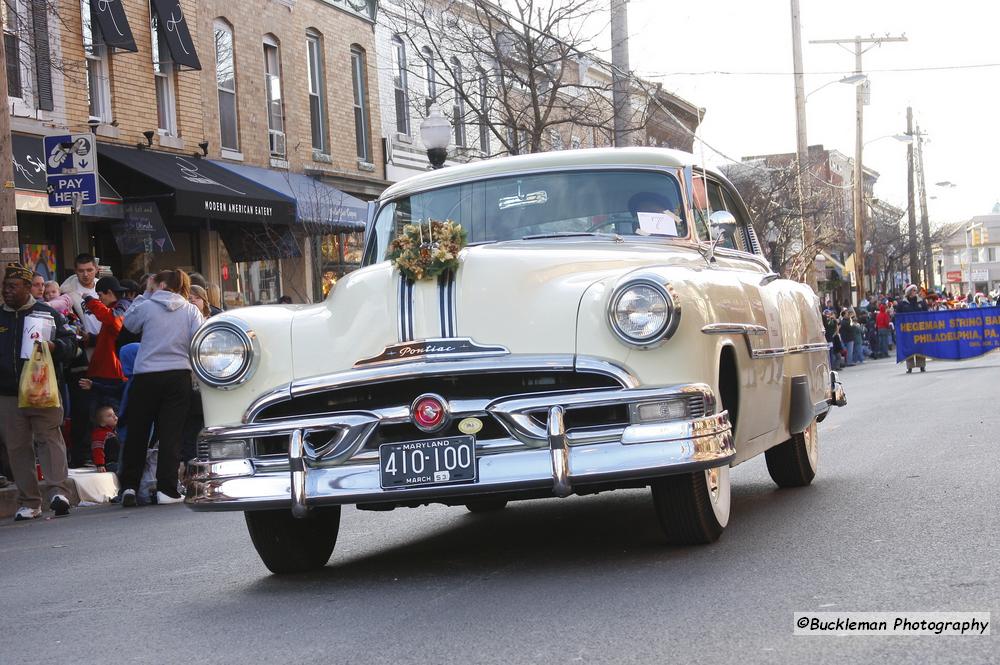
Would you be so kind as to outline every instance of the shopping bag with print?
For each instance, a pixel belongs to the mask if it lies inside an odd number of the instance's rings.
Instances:
[[[20,379],[18,407],[23,408],[59,408],[61,404],[53,361],[47,343],[37,340],[29,357],[24,364]]]

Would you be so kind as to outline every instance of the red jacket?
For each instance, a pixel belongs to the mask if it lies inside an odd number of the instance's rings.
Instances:
[[[887,312],[884,304],[879,305],[879,311],[876,317],[876,329],[886,329],[890,328],[890,318]]]
[[[113,312],[98,299],[88,299],[85,305],[94,316],[101,322],[102,326],[97,338],[95,350],[89,364],[87,377],[126,381],[119,358],[116,353],[116,339],[122,329],[122,317],[116,317]]]

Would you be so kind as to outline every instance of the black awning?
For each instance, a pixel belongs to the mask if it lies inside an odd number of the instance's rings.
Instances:
[[[98,0],[90,0],[91,12],[99,24],[104,43],[109,46],[118,49],[134,52],[138,50],[129,25],[122,3],[118,1]]]
[[[205,159],[183,155],[121,147],[102,143],[97,147],[100,172],[111,181],[127,200],[142,200],[161,199],[168,194],[173,200],[173,214],[177,216],[247,222],[282,224],[291,225],[295,220],[295,201]]]
[[[166,39],[173,61],[176,65],[195,70],[201,69],[200,63],[179,0],[152,0],[153,6],[159,20],[162,34]]]

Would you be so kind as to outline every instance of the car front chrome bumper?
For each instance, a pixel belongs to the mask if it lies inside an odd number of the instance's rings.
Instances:
[[[188,466],[186,503],[195,510],[247,510],[290,508],[295,515],[304,516],[310,507],[328,505],[451,501],[479,495],[547,491],[556,496],[568,496],[583,486],[625,483],[726,465],[734,458],[732,430],[727,412],[664,422],[632,424],[579,431],[565,429],[566,412],[593,404],[623,404],[631,407],[642,402],[704,394],[708,405],[714,404],[714,397],[707,385],[693,384],[663,388],[629,389],[540,396],[499,401],[490,407],[490,413],[499,419],[512,434],[508,444],[477,445],[478,481],[469,483],[403,488],[381,489],[378,455],[346,456],[337,453],[337,447],[363,429],[364,415],[357,413],[205,430],[202,436],[215,441],[279,434],[289,436],[289,460],[278,469],[253,459],[194,460]],[[321,457],[305,442],[305,431],[318,426],[334,429],[343,426],[346,434]],[[544,427],[526,416],[541,409],[548,415]]]

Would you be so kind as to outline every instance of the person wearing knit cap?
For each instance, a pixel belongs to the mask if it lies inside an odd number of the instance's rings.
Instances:
[[[896,312],[900,313],[915,312],[923,312],[929,310],[925,300],[919,298],[918,294],[919,290],[915,284],[909,284],[904,291],[904,297],[897,303]],[[914,366],[919,367],[921,372],[926,372],[926,357],[922,355],[916,354],[906,358],[906,370],[908,374],[912,372]]]
[[[18,401],[20,375],[26,361],[19,356],[26,317],[35,314],[51,316],[55,324],[54,338],[47,342],[53,358],[57,381],[61,384],[60,366],[77,354],[78,349],[75,337],[63,316],[46,304],[38,301],[31,294],[32,270],[12,262],[5,267],[2,288],[3,304],[0,308],[0,438],[7,451],[14,481],[18,488],[19,507],[15,515],[15,521],[34,519],[41,516],[42,500],[36,469],[36,458],[48,483],[49,505],[57,516],[67,515],[70,508],[67,483],[68,476],[66,450],[60,428],[63,421],[62,407],[42,408],[19,408]]]

